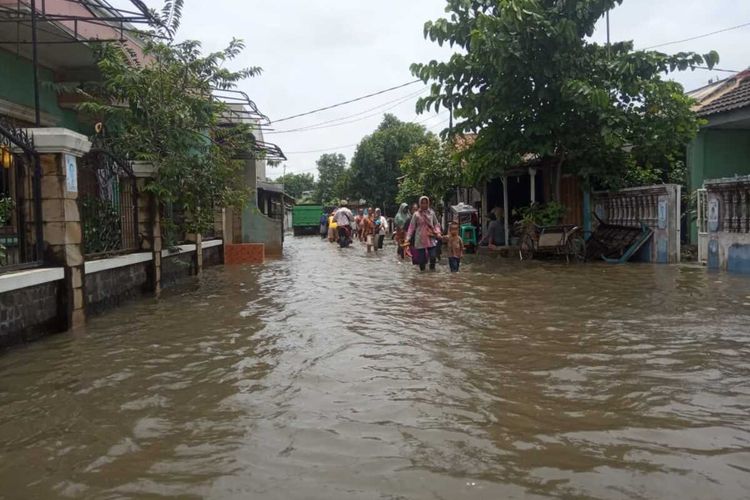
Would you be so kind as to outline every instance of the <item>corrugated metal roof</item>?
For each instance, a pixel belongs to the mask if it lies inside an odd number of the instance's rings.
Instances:
[[[277,183],[259,180],[257,182],[257,188],[260,189],[271,192],[282,193],[283,191],[283,186],[281,183]]]
[[[697,100],[698,104],[693,108],[698,116],[704,117],[745,108],[750,108],[750,69],[732,77],[696,90],[687,94]]]

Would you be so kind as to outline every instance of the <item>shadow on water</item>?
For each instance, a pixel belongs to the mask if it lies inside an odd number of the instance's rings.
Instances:
[[[689,267],[574,265],[465,260],[462,273],[451,275],[442,265],[436,273],[422,273],[394,258],[392,246],[385,253],[367,254],[358,246],[344,250],[314,238],[289,238],[285,258],[257,267],[210,268],[200,280],[167,293],[160,300],[144,300],[92,320],[86,328],[0,355],[0,498],[151,498],[159,495],[186,498],[514,498],[555,497],[638,498],[744,498],[750,490],[750,327],[750,281]]]

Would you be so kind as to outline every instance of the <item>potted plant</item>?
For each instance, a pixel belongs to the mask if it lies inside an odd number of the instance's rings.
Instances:
[[[534,225],[539,226],[551,226],[558,225],[566,213],[566,208],[562,205],[556,202],[551,202],[546,204],[533,203],[529,206],[514,210],[514,215],[520,217],[520,223],[524,228],[528,228]]]

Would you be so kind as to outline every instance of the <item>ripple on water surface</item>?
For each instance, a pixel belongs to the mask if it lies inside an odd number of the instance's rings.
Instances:
[[[412,265],[395,261],[392,251],[367,255],[361,247],[343,250],[314,238],[287,239],[286,257],[259,267],[212,268],[193,284],[166,292],[160,300],[143,300],[92,320],[85,329],[0,354],[0,498],[148,498],[167,495],[182,498],[532,498],[537,497],[656,498],[746,498],[750,487],[750,306],[750,281],[687,267],[567,265],[466,260],[460,274],[416,272]]]

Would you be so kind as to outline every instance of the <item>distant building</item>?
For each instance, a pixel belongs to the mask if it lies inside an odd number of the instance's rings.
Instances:
[[[697,136],[688,147],[687,164],[689,175],[689,188],[691,193],[702,188],[706,180],[750,175],[750,70],[746,70],[734,76],[708,85],[687,94],[698,102],[694,108],[698,116],[708,122],[702,127]],[[691,223],[691,240],[694,244],[697,240],[697,227]]]

